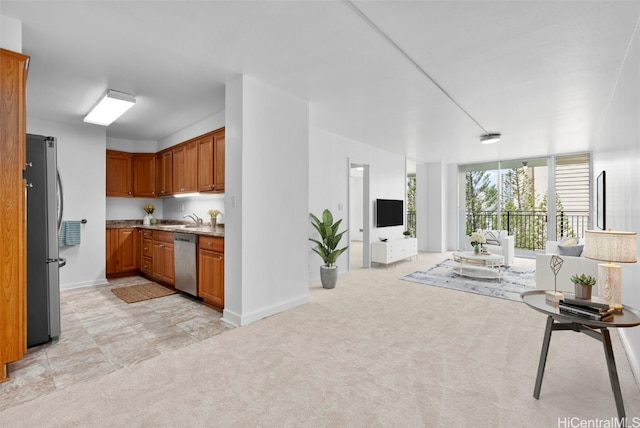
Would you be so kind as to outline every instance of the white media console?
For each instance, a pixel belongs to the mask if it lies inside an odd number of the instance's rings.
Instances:
[[[390,239],[384,242],[380,241],[373,242],[371,245],[371,258],[372,262],[384,264],[389,264],[406,258],[417,257],[418,251],[416,238],[402,238],[398,239]]]

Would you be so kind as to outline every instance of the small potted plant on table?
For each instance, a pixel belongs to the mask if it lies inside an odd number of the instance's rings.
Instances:
[[[406,239],[410,238],[412,236],[412,232],[411,229],[408,229],[404,231],[403,234],[405,238]]]
[[[596,284],[596,279],[590,275],[580,274],[576,274],[571,277],[571,281],[574,283],[575,295],[576,298],[589,300],[591,299],[593,286]]]
[[[217,217],[220,213],[220,210],[214,209],[210,210],[208,212],[209,216],[210,214],[211,223],[211,227],[216,227],[217,223]]]

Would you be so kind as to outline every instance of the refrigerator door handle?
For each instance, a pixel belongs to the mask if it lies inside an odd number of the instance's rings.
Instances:
[[[57,267],[62,267],[66,265],[66,259],[64,258],[49,258],[45,260],[48,263],[57,263],[60,265]]]

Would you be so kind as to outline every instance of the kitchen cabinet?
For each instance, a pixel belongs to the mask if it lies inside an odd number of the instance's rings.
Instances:
[[[26,80],[29,57],[0,48],[0,172],[0,187],[2,194],[0,201],[0,234],[2,241],[0,248],[0,383],[9,380],[8,363],[22,359],[26,352],[27,340],[26,316],[26,202],[25,181],[23,177],[26,159]]]
[[[171,150],[167,150],[157,154],[156,159],[156,190],[157,196],[167,196],[172,194],[172,178],[173,164],[172,166],[173,159]]]
[[[133,197],[156,197],[156,155],[152,153],[134,153],[132,162],[133,188]]]
[[[139,231],[141,235],[140,254],[140,270],[147,275],[151,276],[153,273],[152,265],[153,251],[153,232],[147,229],[143,229]]]
[[[135,228],[113,228],[106,230],[106,251],[107,255],[106,268],[107,277],[114,276],[123,276],[123,274],[132,273],[136,272],[136,257],[134,240]]]
[[[175,285],[174,249],[174,236],[173,232],[160,231],[154,230],[153,233],[151,262],[152,266],[152,276],[162,281],[171,285]]]
[[[224,308],[224,238],[218,237],[200,236],[198,250],[198,294],[207,303],[222,309]]]
[[[177,145],[172,150],[172,155],[173,159],[172,164],[173,168],[172,187],[173,193],[184,193],[197,192],[197,163],[198,149],[197,140],[193,140]]]
[[[111,197],[133,197],[133,180],[132,176],[133,166],[133,154],[131,153],[112,150],[106,150],[106,196]]]
[[[222,129],[205,135],[197,140],[198,148],[198,191],[224,192],[225,162],[225,131]]]

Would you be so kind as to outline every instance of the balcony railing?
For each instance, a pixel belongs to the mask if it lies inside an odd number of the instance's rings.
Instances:
[[[558,240],[563,237],[567,236],[584,237],[584,233],[589,227],[589,212],[558,212],[556,216],[556,236],[552,239],[548,237],[548,214],[544,211],[531,211],[502,211],[499,216],[497,212],[484,211],[466,212],[466,231],[467,235],[479,229],[504,230],[515,237],[515,247],[520,249],[537,250],[544,249],[547,240]]]

